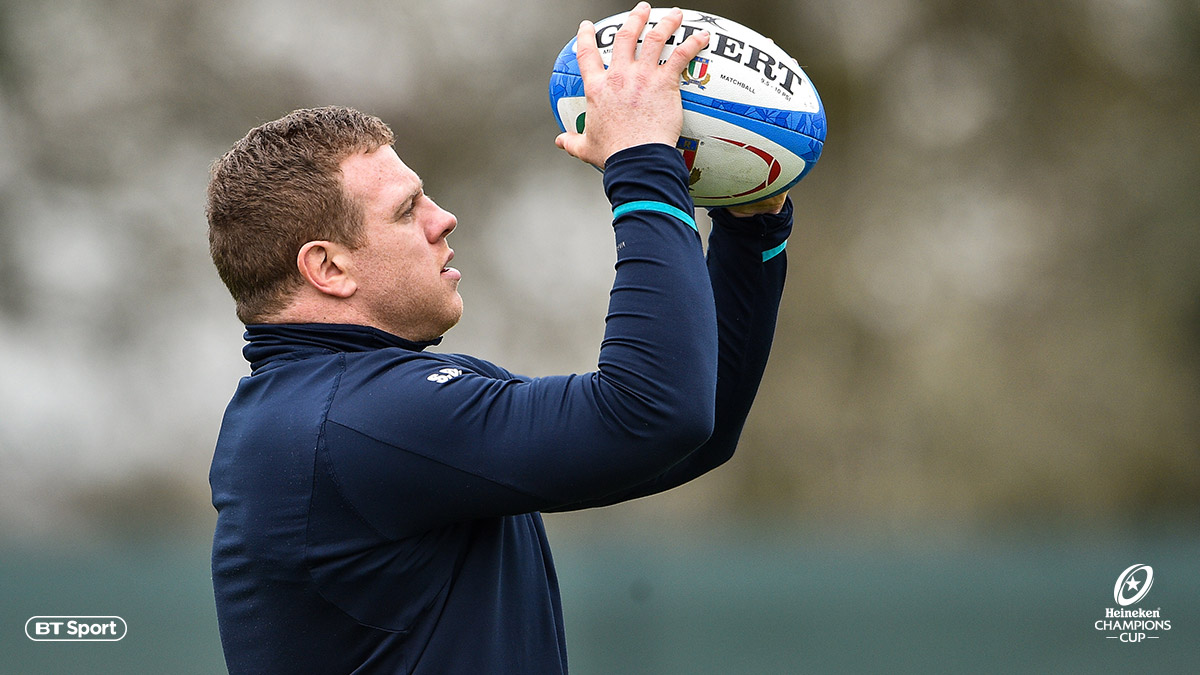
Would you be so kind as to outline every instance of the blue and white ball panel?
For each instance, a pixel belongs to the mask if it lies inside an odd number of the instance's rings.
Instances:
[[[822,107],[815,113],[765,107],[760,105],[751,105],[728,100],[719,99],[685,90],[681,92],[685,110],[692,104],[691,109],[710,108],[736,116],[761,121],[784,130],[795,132],[808,137],[822,144],[826,134],[826,119]]]
[[[791,187],[808,173],[820,155],[826,133],[825,112],[817,92],[799,65],[771,40],[728,19],[684,9],[684,23],[666,45],[661,58],[665,58],[687,36],[702,29],[711,32],[710,42],[680,77],[685,120],[678,146],[691,170],[690,189],[697,206],[726,206],[764,199]],[[550,80],[549,92],[553,111],[560,128],[582,131],[586,104],[575,52],[575,40],[571,40],[558,55]],[[596,22],[598,48],[605,65],[610,62],[615,34],[627,16],[627,12]],[[651,12],[649,29],[667,10],[656,9]]]

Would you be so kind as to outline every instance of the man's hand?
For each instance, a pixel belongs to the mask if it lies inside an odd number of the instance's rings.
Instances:
[[[708,42],[708,31],[696,32],[673,50],[664,63],[658,64],[666,41],[681,26],[683,15],[678,8],[671,10],[644,38],[640,55],[636,53],[638,39],[648,20],[651,5],[641,1],[630,13],[616,36],[610,65],[606,71],[596,43],[595,26],[589,21],[581,22],[577,36],[576,53],[587,101],[586,127],[583,133],[567,132],[557,136],[556,145],[575,157],[602,169],[610,156],[618,151],[646,143],[662,143],[673,146],[678,142],[683,116],[680,94],[680,74]]]
[[[786,202],[788,194],[785,190],[785,192],[763,200],[741,205],[726,207],[726,210],[732,215],[736,217],[749,217],[761,214],[776,214],[780,212]]]

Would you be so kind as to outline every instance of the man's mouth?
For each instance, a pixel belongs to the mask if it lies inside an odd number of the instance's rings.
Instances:
[[[461,273],[456,269],[448,266],[448,264],[454,257],[454,253],[452,248],[446,261],[447,265],[442,268],[441,273],[442,276],[453,280],[457,280],[461,279]]]

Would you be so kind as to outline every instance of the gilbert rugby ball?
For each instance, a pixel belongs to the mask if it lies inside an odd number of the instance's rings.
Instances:
[[[710,41],[681,75],[681,95],[684,114],[682,133],[677,145],[690,171],[689,188],[696,206],[730,206],[761,200],[787,190],[807,174],[820,157],[826,134],[825,111],[815,88],[798,63],[771,40],[729,19],[686,9],[680,29],[667,41],[661,58],[665,59],[676,46],[696,31],[709,30]],[[562,49],[555,63],[549,85],[551,107],[560,128],[583,132],[586,120],[586,100],[575,51],[575,38]],[[627,17],[628,11],[595,23],[597,44],[606,67],[610,64],[615,35]],[[652,9],[647,31],[669,10]]]

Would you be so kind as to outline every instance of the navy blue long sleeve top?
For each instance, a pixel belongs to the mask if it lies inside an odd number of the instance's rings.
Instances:
[[[618,152],[607,163],[603,184],[614,209],[616,273],[596,372],[528,379],[471,356],[424,351],[431,343],[414,343],[367,326],[319,324],[248,325],[244,351],[252,372],[241,381],[223,419],[210,476],[217,522],[211,562],[221,638],[231,673],[566,674],[567,659],[558,584],[540,512],[600,506],[660,492],[703,474],[731,457],[767,361],[786,269],[784,247],[791,228],[791,203],[781,214],[740,219],[715,209],[707,259],[694,223],[684,161],[669,145],[647,145]]]

